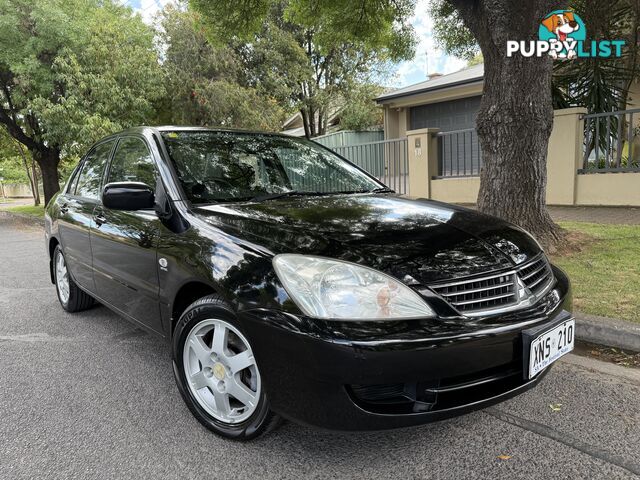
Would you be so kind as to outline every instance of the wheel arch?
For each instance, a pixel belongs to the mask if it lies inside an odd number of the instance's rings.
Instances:
[[[48,246],[49,262],[49,267],[51,283],[55,285],[55,280],[53,270],[53,256],[56,248],[60,243],[56,236],[52,236],[49,240]]]
[[[179,319],[182,314],[190,304],[199,299],[208,295],[219,293],[217,289],[211,285],[201,281],[193,280],[187,282],[180,287],[175,295],[171,304],[171,335],[172,337],[176,325]]]

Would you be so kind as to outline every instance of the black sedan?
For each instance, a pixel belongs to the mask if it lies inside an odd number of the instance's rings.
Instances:
[[[129,321],[171,341],[175,377],[181,395],[196,418],[216,434],[248,440],[275,427],[282,417],[314,426],[344,430],[369,430],[415,425],[457,415],[512,397],[536,385],[549,369],[550,364],[573,348],[574,332],[569,281],[563,272],[550,264],[536,240],[518,227],[462,207],[399,196],[356,166],[314,142],[273,134],[179,127],[139,127],[113,135],[95,144],[80,162],[64,188],[46,207],[46,245],[50,256],[51,276],[63,309],[75,313],[99,301]]]

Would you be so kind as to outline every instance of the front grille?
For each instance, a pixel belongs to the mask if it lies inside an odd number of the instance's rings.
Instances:
[[[431,289],[440,295],[460,312],[466,314],[496,310],[501,310],[518,305],[529,298],[536,298],[547,290],[553,280],[553,274],[550,266],[545,256],[541,254],[529,262],[511,271],[501,272],[479,277],[467,278],[452,282],[431,285]],[[524,291],[521,286],[527,287]]]
[[[546,288],[553,278],[553,275],[549,264],[544,256],[540,256],[535,260],[520,268],[518,274],[524,284],[533,294],[537,295]]]
[[[405,393],[405,384],[401,383],[395,384],[363,385],[351,385],[351,388],[355,396],[356,396],[364,401],[372,403],[402,403],[410,400]]]
[[[432,289],[443,297],[452,305],[461,312],[480,310],[484,310],[511,304],[517,301],[517,290],[516,275],[514,271],[490,276],[468,280],[462,280],[457,282],[438,285],[434,285]]]

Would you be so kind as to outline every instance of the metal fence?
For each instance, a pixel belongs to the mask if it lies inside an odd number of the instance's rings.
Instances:
[[[334,147],[333,150],[357,165],[397,192],[403,194],[408,194],[408,177],[409,173],[407,149],[407,138],[378,141],[357,145]]]
[[[479,175],[482,162],[480,146],[477,133],[474,128],[461,130],[442,132],[437,133],[438,143],[438,177],[462,177],[475,176]]]
[[[346,130],[336,132],[313,138],[313,140],[329,148],[333,149],[337,147],[356,145],[384,140],[384,131],[382,130],[354,131]]]
[[[584,146],[583,166],[577,173],[626,172],[640,172],[640,109],[632,109],[619,111],[590,114],[584,116],[585,139]]]

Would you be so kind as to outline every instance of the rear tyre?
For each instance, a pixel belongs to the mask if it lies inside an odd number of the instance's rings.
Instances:
[[[71,313],[78,312],[90,308],[94,303],[94,299],[89,295],[78,287],[72,278],[68,270],[65,257],[59,244],[54,250],[53,259],[53,266],[56,289],[59,301],[64,310]]]
[[[173,364],[176,383],[185,402],[192,413],[206,428],[223,437],[244,441],[249,440],[274,429],[280,424],[280,417],[271,411],[251,345],[241,330],[234,313],[218,295],[210,295],[191,304],[181,317],[175,329],[173,339]]]

